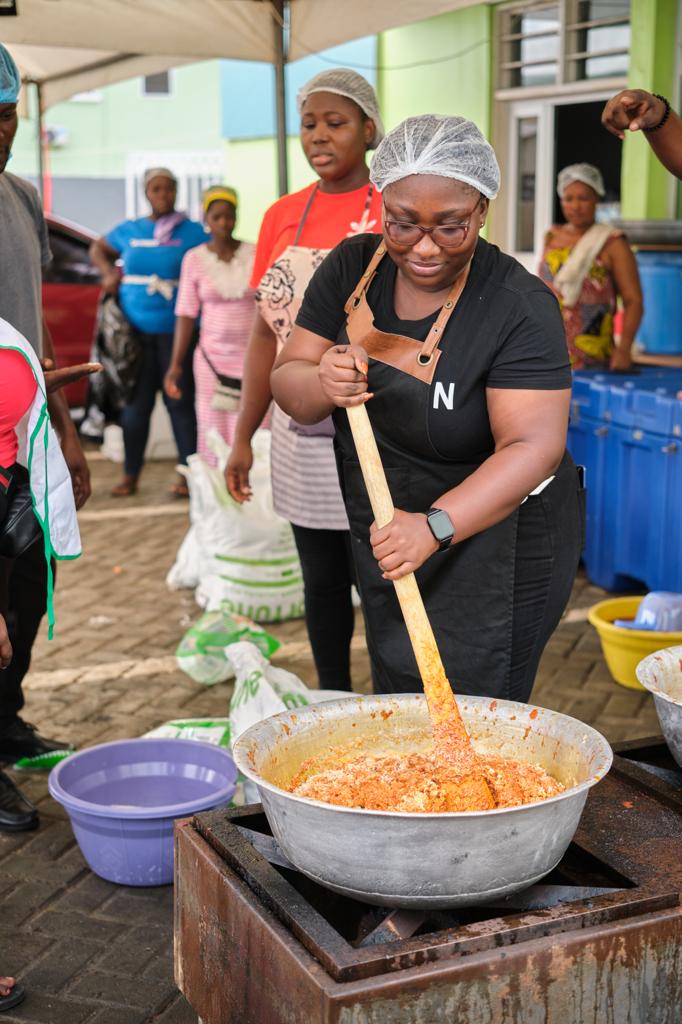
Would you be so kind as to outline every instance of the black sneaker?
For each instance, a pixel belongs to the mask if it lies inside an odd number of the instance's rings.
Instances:
[[[0,731],[0,761],[8,761],[13,762],[24,757],[33,757],[57,750],[68,750],[73,749],[73,744],[43,737],[37,732],[34,726],[17,717],[11,725]]]
[[[0,832],[18,832],[37,828],[39,823],[38,813],[35,807],[21,792],[8,775],[0,770]]]

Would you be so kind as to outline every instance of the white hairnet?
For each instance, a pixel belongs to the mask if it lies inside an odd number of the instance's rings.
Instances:
[[[588,163],[577,163],[566,167],[559,172],[557,180],[557,193],[561,199],[565,190],[569,185],[577,181],[584,183],[593,188],[599,197],[605,196],[605,189],[602,174],[598,168]]]
[[[177,179],[173,172],[165,167],[159,166],[147,169],[144,173],[143,178],[143,185],[145,192],[152,179],[159,177],[168,179],[172,182],[177,185]]]
[[[384,137],[385,131],[379,110],[378,101],[374,88],[365,78],[354,70],[342,68],[334,68],[318,73],[298,90],[296,101],[299,114],[310,95],[317,92],[327,92],[342,96],[355,102],[365,114],[375,125],[375,134],[369,145],[369,149],[375,149]]]
[[[370,166],[370,179],[380,192],[390,184],[412,175],[437,175],[462,181],[472,186],[489,199],[494,199],[499,190],[500,172],[494,151],[474,123],[462,117],[426,114],[408,118],[387,134],[375,153]]]

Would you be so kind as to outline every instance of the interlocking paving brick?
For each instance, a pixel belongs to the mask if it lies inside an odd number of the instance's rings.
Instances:
[[[148,1024],[150,1018],[147,1010],[128,1007],[118,1007],[108,1006],[100,1011],[86,1024]],[[195,1019],[191,1024],[196,1024],[196,1014]]]
[[[0,928],[0,972],[3,976],[18,977],[35,961],[39,960],[44,952],[52,947],[54,940],[50,937],[37,935],[10,928],[3,922]],[[3,1015],[2,1020],[6,1019]]]
[[[160,926],[154,927],[146,926],[127,929],[113,945],[109,945],[103,955],[98,958],[96,966],[99,971],[132,976],[143,972],[147,974],[146,968],[160,961],[160,971],[151,973],[154,977],[167,978],[172,976],[172,963],[168,955],[168,922],[167,917]]]
[[[74,912],[63,912],[50,910],[41,914],[31,921],[32,929],[52,936],[57,939],[63,935],[98,941],[111,941],[124,930],[125,926],[119,922]]]
[[[83,1024],[91,1018],[94,1010],[99,1008],[94,1003],[73,1000],[32,991],[28,993],[25,1001],[12,1012],[12,1016],[8,1013],[3,1015],[3,1024]]]
[[[185,999],[181,997],[176,1001],[164,1012],[157,1018],[158,1024],[197,1024],[198,1019],[196,1013]]]
[[[50,948],[40,961],[23,974],[22,982],[28,990],[49,993],[59,993],[76,974],[82,971],[86,964],[102,952],[103,944],[86,940],[81,937],[73,940],[67,936],[61,936],[55,946]]]
[[[143,981],[120,974],[107,974],[96,971],[89,971],[82,974],[69,988],[69,994],[116,1005],[145,1008],[166,1003],[175,993],[175,985],[171,979],[158,979],[147,977]]]

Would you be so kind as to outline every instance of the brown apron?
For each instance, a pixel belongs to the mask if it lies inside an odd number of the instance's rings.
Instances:
[[[550,485],[499,523],[429,558],[416,575],[449,678],[456,692],[526,700],[528,694],[510,692],[515,567],[520,515],[546,515],[548,524],[547,545],[564,542],[575,546],[575,569],[580,548],[580,522],[577,501],[577,475],[571,458],[566,456]],[[365,295],[386,249],[380,245],[346,305],[347,323],[337,342],[361,344],[370,356],[369,387],[374,396],[367,406],[395,507],[410,512],[425,512],[447,491],[456,487],[480,465],[449,461],[436,450],[429,436],[428,417],[436,368],[444,360],[447,369],[450,346],[438,347],[458,298],[459,286],[452,290],[424,342],[378,330]],[[349,519],[359,588],[361,594],[376,692],[418,692],[422,686],[392,582],[383,579],[369,544],[369,529],[373,517],[344,409],[334,412],[339,473]],[[568,593],[573,576],[567,572]]]

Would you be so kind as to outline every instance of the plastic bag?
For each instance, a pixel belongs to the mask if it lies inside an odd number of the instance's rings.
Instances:
[[[243,615],[256,622],[272,622],[301,617],[303,613],[303,585],[299,562],[290,525],[275,513],[272,504],[269,464],[270,431],[256,431],[252,442],[254,461],[250,476],[253,489],[253,499],[241,506],[231,498],[225,486],[223,471],[230,449],[216,431],[209,431],[208,442],[218,458],[219,468],[210,467],[197,454],[189,457],[187,474],[190,491],[190,519],[196,541],[198,582],[195,595],[198,604],[209,609],[221,606],[232,613]],[[174,579],[175,565],[168,576]]]
[[[261,627],[241,616],[234,616],[222,608],[206,612],[185,633],[175,653],[178,667],[196,681],[205,685],[212,685],[230,678],[233,673],[232,667],[226,656],[228,645],[247,640],[254,644],[266,657],[270,657],[280,646],[279,641]]]
[[[173,591],[183,589],[193,589],[197,587],[200,581],[198,569],[199,557],[199,549],[194,526],[191,525],[179,548],[173,565],[167,574],[166,583],[169,589]]]
[[[352,697],[351,692],[328,690],[310,690],[295,674],[270,664],[260,651],[250,642],[239,642],[228,647],[225,652],[236,676],[236,681],[230,704],[230,717],[233,741],[250,726],[265,718],[286,710],[328,700]]]
[[[231,730],[229,718],[218,718],[216,719],[181,719],[168,721],[146,733],[145,736],[151,738],[178,739],[189,739],[208,743],[229,749],[231,745]]]

